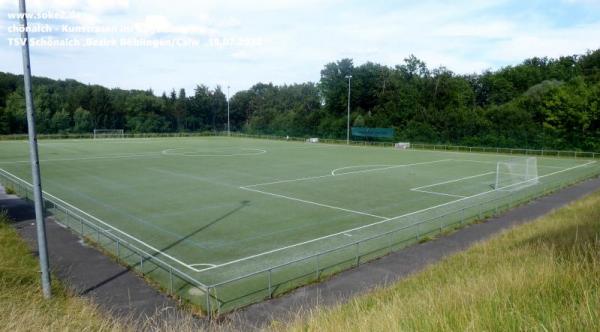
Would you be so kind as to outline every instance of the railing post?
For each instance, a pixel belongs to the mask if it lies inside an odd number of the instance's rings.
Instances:
[[[140,255],[140,266],[141,274],[144,275],[143,262],[143,255]]]
[[[273,270],[269,269],[268,272],[268,286],[269,298],[272,298],[272,288],[271,271]]]
[[[210,320],[212,319],[211,307],[210,300],[210,287],[207,287],[206,292],[206,310],[209,321]]]
[[[320,254],[317,254],[316,259],[316,280],[318,281],[320,277]]]
[[[174,292],[173,281],[173,274],[172,267],[169,266],[169,274],[170,290],[171,294],[175,293]]]
[[[119,239],[116,239],[116,248],[117,260],[120,260],[120,243]]]
[[[360,242],[356,242],[356,266],[358,267],[360,263],[360,247],[359,249]]]

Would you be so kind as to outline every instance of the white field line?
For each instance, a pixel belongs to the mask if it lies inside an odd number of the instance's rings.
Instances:
[[[387,168],[388,167],[399,166],[397,165],[393,165],[385,164],[387,165],[379,164],[375,164],[371,165],[360,165],[348,166],[335,169],[331,171],[331,175],[334,176],[335,176],[337,171],[345,169],[348,169],[362,167],[376,167],[375,169]],[[342,175],[346,173],[341,173],[341,175]]]
[[[45,191],[42,191],[44,196],[50,197],[56,200],[74,210],[96,221],[105,226],[109,229],[111,229],[141,244],[150,249],[156,253],[168,258],[177,263],[191,270],[198,272],[197,269],[193,268],[188,264],[172,256],[165,253],[160,250],[133,236],[128,234],[113,226],[90,214],[57,197],[50,194]],[[0,168],[0,172],[2,172],[18,180],[31,187],[33,187],[33,185],[26,181],[5,170]]]
[[[334,174],[336,170],[344,169],[349,167],[346,167],[335,169],[330,174],[317,176],[298,178],[294,179],[282,180],[256,184],[242,186],[243,190],[252,187],[263,186],[284,183],[296,182],[329,177],[346,175],[353,174],[372,172],[397,168],[414,166],[421,165],[451,161],[453,159],[442,159],[433,161],[416,163],[408,164],[395,165],[387,167],[362,170],[356,171],[346,172],[339,174]],[[360,165],[356,166],[348,166],[351,167],[360,167]]]
[[[384,220],[390,219],[389,218],[360,211],[348,209],[330,205],[320,203],[306,200],[292,197],[274,193],[259,190],[245,187],[238,187],[241,189],[254,192],[272,196],[281,198],[318,206],[338,210],[348,212],[361,215],[372,217]]]
[[[247,260],[259,257],[273,253],[304,245],[347,233],[366,228],[376,225],[399,219],[400,218],[420,213],[437,208],[475,197],[483,195],[496,190],[494,189],[473,195],[437,205],[391,218],[365,225],[316,238],[309,240],[278,248],[241,258],[233,260],[220,264],[216,264],[215,266],[199,270],[196,272],[203,272],[241,262]],[[551,173],[538,177],[541,178],[557,174],[596,163],[596,161],[591,161],[589,162]]]
[[[431,161],[427,162],[423,162],[408,164],[394,165],[387,167],[383,167],[363,170],[344,172],[339,174],[335,174],[336,170],[346,169],[350,167],[344,167],[333,170],[331,173],[332,176],[338,176],[351,174],[364,173],[379,171],[405,167],[430,164],[449,161],[452,161],[452,159],[443,159],[441,160]],[[356,166],[349,166],[352,167],[360,167],[360,165]]]
[[[150,152],[152,153],[135,154],[113,155],[109,155],[93,157],[73,158],[48,159],[42,159],[38,161],[42,162],[65,161],[75,161],[86,160],[107,159],[111,159],[132,158],[148,156],[152,156],[156,155],[159,156],[162,154],[159,152]],[[20,161],[0,161],[0,164],[11,164],[30,163],[30,160],[24,160]]]
[[[505,188],[517,185],[523,183],[529,182],[532,180],[527,180],[507,186],[491,190],[486,191],[470,196],[445,203],[417,211],[411,213],[390,218],[390,220],[394,220],[403,217],[417,213],[426,211],[435,208],[448,205],[456,202],[465,200],[471,198],[480,196],[494,191],[501,190]],[[596,163],[596,161],[590,161],[590,162],[583,164],[564,169],[551,173],[546,174],[538,177],[538,179],[558,174],[578,168],[592,164]]]
[[[465,180],[484,176],[489,175],[497,173],[493,171],[490,172],[484,173],[476,175],[464,177],[456,179],[446,181],[432,184],[413,188],[410,189],[413,190],[418,190],[420,189],[432,187],[445,184],[457,182]]]
[[[192,264],[189,266],[207,266],[212,267],[216,266],[213,264],[203,263],[200,263],[196,264]]]
[[[463,198],[467,196],[461,195],[451,194],[440,192],[433,191],[429,191],[417,189],[411,189],[411,191],[425,193],[430,194],[441,195],[450,197],[454,197]]]
[[[196,157],[225,157],[246,156],[250,156],[264,154],[268,151],[264,149],[252,148],[239,148],[240,150],[249,151],[249,152],[236,153],[228,154],[213,154],[191,153],[178,153],[173,151],[180,150],[184,150],[188,148],[172,148],[161,151],[161,154],[168,156],[173,156]],[[228,149],[226,148],[222,148],[221,150]]]
[[[488,172],[486,173],[464,177],[457,179],[450,180],[423,186],[409,189],[412,191],[426,193],[431,194],[442,195],[452,197],[456,197],[463,198],[467,196],[462,195],[458,195],[445,193],[443,192],[431,191],[423,190],[423,189],[445,184],[457,182],[465,180],[484,176],[493,174],[496,172]]]

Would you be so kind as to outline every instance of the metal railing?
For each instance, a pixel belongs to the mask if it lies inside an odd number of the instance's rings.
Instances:
[[[131,268],[143,276],[158,282],[158,286],[171,295],[198,304],[210,303],[209,294],[205,285],[179,268],[174,264],[166,261],[160,257],[161,252],[149,247],[127,234],[48,193],[43,193],[45,217],[51,216],[54,221],[86,239],[96,244],[106,253],[110,255],[119,262]],[[18,196],[27,199],[32,198],[32,185],[25,181],[0,168],[0,183],[14,190]],[[187,295],[190,287],[194,287],[204,292],[205,298],[202,302]]]
[[[503,154],[512,154],[553,157],[578,158],[583,158],[596,159],[600,158],[600,152],[571,150],[541,149],[509,148],[477,146],[471,146],[440,144],[418,143],[411,143],[411,149],[435,150],[461,152],[473,152]],[[303,142],[308,137],[294,137],[274,135],[248,134],[240,132],[231,132],[230,136],[226,131],[204,131],[202,132],[183,132],[161,133],[124,133],[122,138],[150,138],[173,137],[195,137],[218,136],[226,136],[263,139],[273,140]],[[93,139],[93,133],[68,133],[66,134],[37,134],[38,139]],[[386,147],[393,147],[395,143],[382,141],[358,141],[350,140],[351,145],[373,146]],[[0,141],[5,140],[23,140],[27,139],[27,134],[14,134],[12,135],[0,135]],[[347,144],[346,140],[324,138],[320,138],[320,143],[333,144]]]
[[[390,222],[388,229],[381,227],[362,234],[356,233],[351,235],[359,240],[349,240],[337,246],[330,244],[340,240],[329,238],[322,244],[322,248],[310,254],[311,248],[293,248],[296,252],[308,252],[300,257],[289,259],[293,254],[288,251],[275,253],[284,258],[282,262],[274,264],[245,273],[240,273],[240,263],[222,268],[220,275],[234,275],[234,270],[239,274],[235,277],[209,284],[208,289],[214,302],[210,305],[216,313],[225,312],[284,293],[296,287],[318,281],[324,277],[359,265],[364,262],[375,259],[424,239],[433,234],[437,234],[456,227],[460,227],[476,220],[482,220],[567,186],[600,174],[599,163],[591,163],[574,170],[570,173],[546,177],[543,183],[535,185],[516,191],[509,190],[491,191],[433,210],[429,210]],[[262,260],[273,261],[272,257],[263,256]],[[257,263],[250,261],[248,265]]]
[[[552,157],[578,158],[596,159],[600,158],[600,152],[569,150],[537,149],[511,148],[490,147],[476,146],[447,145],[443,144],[410,143],[410,149],[417,150],[427,150],[440,151],[482,153],[529,155],[533,156]],[[296,141],[305,141],[306,138],[300,137],[292,137],[272,135],[260,135],[246,134],[232,131],[231,136],[236,137],[275,140]],[[351,140],[349,145],[359,146],[394,147],[395,142],[367,141],[355,141]],[[346,145],[348,141],[335,139],[319,138],[320,143],[331,144],[337,144]]]
[[[211,315],[218,315],[286,292],[294,288],[320,280],[325,277],[380,257],[452,228],[460,227],[476,220],[481,220],[569,185],[600,174],[600,162],[588,162],[574,168],[568,172],[545,177],[542,183],[516,191],[493,190],[437,207],[395,218],[389,222],[352,232],[351,237],[342,235],[283,251],[279,251],[230,265],[225,264],[190,275],[174,262],[162,257],[161,252],[149,247],[123,232],[50,194],[44,193],[45,210],[49,212],[57,222],[98,245],[115,259],[154,281],[168,293],[200,306]],[[427,145],[413,145],[412,148],[451,151],[504,153],[509,154],[535,154],[560,157],[597,158],[599,154],[586,155],[574,150],[572,155],[562,151],[558,155],[546,150],[500,149]],[[25,198],[31,197],[31,185],[18,177],[0,169],[0,182],[15,189],[19,195]],[[232,136],[275,139],[289,139],[275,136],[254,136],[232,133]],[[335,140],[320,140],[325,143],[340,143]],[[377,143],[381,146],[391,146],[391,143]]]

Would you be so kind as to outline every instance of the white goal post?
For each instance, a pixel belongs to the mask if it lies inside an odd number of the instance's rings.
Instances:
[[[94,139],[115,138],[124,138],[124,130],[122,129],[94,129],[93,133],[93,137]]]
[[[410,147],[410,143],[408,142],[397,142],[399,143],[395,143],[394,148],[397,149],[403,150],[411,148]]]
[[[319,138],[308,138],[307,140],[306,138],[306,143],[319,143]]]
[[[506,161],[497,162],[495,189],[509,191],[519,190],[539,183],[537,161],[537,157],[529,157],[525,158],[517,158]]]

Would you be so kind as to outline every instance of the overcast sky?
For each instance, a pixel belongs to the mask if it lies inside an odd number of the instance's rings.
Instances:
[[[349,57],[359,64],[370,61],[392,66],[401,63],[410,53],[425,61],[430,68],[442,65],[457,73],[471,73],[518,63],[529,57],[580,54],[587,50],[600,48],[600,0],[490,1],[398,1],[380,0],[358,1],[324,0],[204,0],[196,1],[168,0],[28,0],[28,11],[47,16],[28,20],[31,26],[52,30],[30,33],[30,38],[56,42],[58,46],[32,45],[32,74],[58,79],[73,78],[83,82],[121,88],[152,89],[158,94],[173,89],[185,88],[191,93],[196,84],[231,86],[232,92],[248,88],[258,82],[293,83],[319,80],[320,71],[326,63]],[[18,11],[18,0],[0,0],[1,19],[0,71],[22,73],[20,47],[10,44],[9,38],[18,38],[20,33],[12,31],[19,22],[10,15]],[[131,45],[133,41],[148,43],[172,43],[164,46],[147,46]],[[110,46],[86,45],[89,41]],[[55,13],[66,14],[60,17],[48,17]],[[81,44],[64,45],[75,40]],[[65,29],[85,29],[73,32]]]

